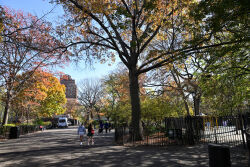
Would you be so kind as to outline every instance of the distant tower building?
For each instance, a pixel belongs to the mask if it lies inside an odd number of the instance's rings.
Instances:
[[[64,85],[65,85],[66,89],[66,97],[67,99],[71,98],[76,99],[77,97],[77,87],[75,83],[75,80],[72,79],[70,75],[63,75],[60,79],[60,83]]]
[[[77,101],[77,87],[75,83],[75,80],[72,79],[70,75],[64,75],[60,77],[60,83],[64,85],[65,85],[66,89],[66,92],[65,92],[67,100],[66,107],[66,112],[63,114],[66,115],[71,118],[74,118],[74,113],[73,115],[74,111],[78,108],[76,108],[78,104]]]

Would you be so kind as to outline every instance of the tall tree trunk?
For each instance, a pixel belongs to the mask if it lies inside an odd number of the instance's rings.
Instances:
[[[190,116],[189,105],[188,107],[187,96],[186,98],[182,85],[181,87],[180,79],[178,75],[178,73],[176,69],[174,67],[172,71],[171,72],[171,73],[174,79],[176,84],[177,84],[177,86],[179,89],[184,102],[185,108],[187,112],[187,115]]]
[[[142,128],[141,119],[141,109],[140,105],[139,88],[138,75],[136,72],[136,68],[132,69],[129,70],[130,94],[131,103],[132,111],[132,121],[131,126],[133,131],[133,136],[136,141],[144,139],[143,138]]]
[[[184,92],[183,95],[182,95],[184,100],[185,108],[187,112],[187,115],[190,116],[189,105],[188,107],[187,99],[185,97]]]
[[[195,114],[196,116],[200,114],[199,110],[200,106],[200,99],[199,95],[197,96],[198,95],[194,95],[193,99],[194,103],[194,108]]]
[[[7,90],[6,95],[5,104],[4,115],[2,124],[4,125],[8,123],[8,118],[10,103],[11,95],[9,90]]]
[[[100,114],[98,109],[97,114],[98,121],[102,120],[101,119]]]
[[[195,91],[193,96],[194,110],[196,116],[200,114],[200,110],[199,112],[200,107],[201,95],[199,91],[199,88],[195,88]]]

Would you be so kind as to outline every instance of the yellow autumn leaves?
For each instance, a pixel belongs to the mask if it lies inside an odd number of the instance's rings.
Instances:
[[[61,114],[64,113],[65,109],[66,100],[65,93],[65,86],[60,84],[59,80],[49,73],[41,71],[36,71],[30,79],[25,85],[25,89],[22,90],[13,101],[13,108],[17,108],[15,109],[22,111],[26,111],[28,107],[30,111],[29,111],[31,115],[35,115],[39,117],[41,116],[44,117],[50,117],[53,115]],[[23,77],[28,74],[23,74],[23,75],[19,77]]]

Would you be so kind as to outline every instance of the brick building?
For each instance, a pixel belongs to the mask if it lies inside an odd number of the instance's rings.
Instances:
[[[74,116],[74,114],[73,114],[76,109],[77,105],[78,105],[77,100],[77,85],[75,84],[75,80],[72,79],[70,75],[64,75],[60,77],[60,83],[64,85],[65,85],[66,89],[66,92],[65,92],[67,100],[66,107],[66,112],[64,114],[71,118],[75,117]]]
[[[76,99],[77,97],[77,87],[75,83],[75,80],[72,79],[70,75],[63,75],[60,79],[60,83],[64,85],[65,85],[66,89],[66,97],[67,99],[70,98]]]

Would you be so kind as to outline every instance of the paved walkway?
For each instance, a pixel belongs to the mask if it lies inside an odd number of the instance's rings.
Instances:
[[[137,166],[148,167],[154,166],[159,167],[189,167],[208,166],[208,160],[207,147],[205,146],[198,145],[190,147],[168,147],[164,148],[160,147],[142,147],[132,148],[116,145],[114,142],[114,133],[104,133],[100,135],[95,135],[95,146],[87,146],[86,139],[83,147],[80,147],[78,137],[76,134],[77,127],[71,127],[67,129],[53,129],[22,136],[18,139],[8,140],[0,143],[0,167],[47,167],[45,166],[54,167],[93,167],[97,166],[108,167],[133,167]],[[232,167],[237,166],[242,167],[246,166],[246,159],[232,160]]]

